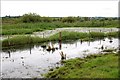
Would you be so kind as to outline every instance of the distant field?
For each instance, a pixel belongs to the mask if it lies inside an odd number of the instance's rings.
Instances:
[[[39,17],[37,14],[38,17],[35,17],[36,15],[32,16],[33,14],[28,15],[30,16],[24,16],[17,18],[3,18],[2,21],[2,28],[1,26],[2,32],[0,34],[5,35],[23,34],[33,34],[31,33],[45,30],[49,30],[57,28],[74,27],[98,27],[96,28],[102,27],[111,28],[116,27],[114,28],[118,27],[118,20],[115,18],[101,18],[95,19],[93,16],[93,19],[91,19],[88,17],[60,17],[56,18],[52,17]]]

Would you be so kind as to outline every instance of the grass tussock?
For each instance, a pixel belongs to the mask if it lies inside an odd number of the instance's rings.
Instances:
[[[23,36],[19,35],[21,36],[16,36],[12,38],[6,39],[2,41],[2,47],[13,46],[21,45],[30,44],[35,44],[45,42],[47,41],[47,37],[46,39],[38,37],[27,36],[21,35]]]
[[[71,60],[64,61],[64,66],[57,68],[51,71],[47,74],[43,75],[47,78],[118,78],[119,74],[118,76],[118,56],[115,54],[111,53],[109,54],[105,54],[91,55],[83,59],[78,58],[74,59],[69,59]]]
[[[119,36],[119,32],[110,32],[105,34],[107,35],[105,36],[112,37],[118,37]]]
[[[62,34],[62,40],[69,40],[67,39],[73,40],[80,39],[88,37],[88,33],[77,32],[73,32],[63,31]],[[51,41],[53,39],[58,40],[59,38],[59,33],[56,34],[51,36],[50,37]]]
[[[6,39],[2,41],[1,40],[0,42],[2,42],[2,47],[6,47],[19,45],[30,44],[35,44],[44,42],[53,41],[59,41],[59,33],[58,33],[56,34],[55,34],[47,38],[42,38],[34,36],[35,37],[31,36],[27,36],[23,35],[16,36],[12,38]],[[84,41],[92,40],[107,37],[109,37],[109,33],[105,33],[95,32],[90,32],[90,35],[89,33],[75,32],[71,32],[63,31],[62,34],[62,41],[69,40],[75,40],[80,39]],[[112,37],[117,37],[117,32],[113,32],[115,33],[111,33],[113,34]]]

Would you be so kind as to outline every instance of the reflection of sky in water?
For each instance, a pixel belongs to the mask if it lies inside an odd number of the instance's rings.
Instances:
[[[28,77],[28,78],[31,77],[41,77],[40,74],[44,74],[45,73],[51,68],[57,66],[59,66],[60,65],[55,63],[61,62],[60,61],[61,57],[59,53],[61,50],[56,50],[56,51],[52,53],[53,52],[48,52],[39,46],[34,46],[31,50],[29,49],[23,50],[19,50],[15,52],[11,52],[10,55],[8,53],[4,52],[2,52],[2,67],[3,77],[7,77],[10,78],[10,77],[14,78],[17,77],[15,78]],[[107,48],[109,49],[110,48],[117,48],[118,46],[118,39],[113,39],[113,42],[111,43],[109,42],[110,40],[106,38],[105,41],[101,40],[100,42],[100,40],[91,42],[83,42],[81,45],[81,42],[79,40],[71,43],[62,43],[62,50],[67,55],[67,59],[78,57],[83,57],[84,54],[87,54],[98,53],[102,50],[100,49],[102,45]],[[54,44],[55,47],[59,47],[59,44],[57,43]]]

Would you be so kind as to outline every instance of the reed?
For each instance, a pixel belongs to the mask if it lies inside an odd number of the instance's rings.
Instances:
[[[16,36],[12,38],[6,39],[2,41],[1,40],[0,42],[2,42],[2,47],[6,47],[19,45],[30,44],[35,44],[51,41],[59,41],[59,33],[55,34],[47,38],[43,38],[35,36],[34,37],[32,36],[28,36],[22,35]],[[74,40],[81,39],[82,41],[93,40],[97,38],[97,39],[101,38],[99,39],[110,36],[111,37],[118,37],[118,32],[107,33],[97,32],[90,32],[90,34],[88,33],[74,32],[69,32],[63,31],[62,34],[61,39],[62,37],[62,41],[70,40]]]

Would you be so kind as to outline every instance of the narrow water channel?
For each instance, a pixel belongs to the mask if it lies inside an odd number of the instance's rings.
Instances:
[[[57,49],[53,51],[48,51],[44,48],[39,45],[30,46],[26,48],[18,49],[10,51],[11,50],[6,50],[0,51],[1,53],[1,57],[2,77],[5,78],[36,78],[41,78],[43,77],[42,74],[48,73],[49,69],[59,66],[63,65],[61,63],[60,65],[61,57],[59,53],[61,51],[63,51],[65,55],[66,53],[66,59],[69,59],[78,57],[82,58],[86,55],[92,54],[96,54],[101,53],[102,50],[101,47],[102,46],[107,49],[118,49],[118,44],[119,40],[116,38],[112,38],[112,42],[110,42],[110,39],[106,38],[102,40],[98,40],[90,42],[82,42],[79,40],[75,41],[71,41],[63,42],[61,44],[61,49],[58,42],[50,42],[45,44],[50,45],[52,45],[53,44]]]

